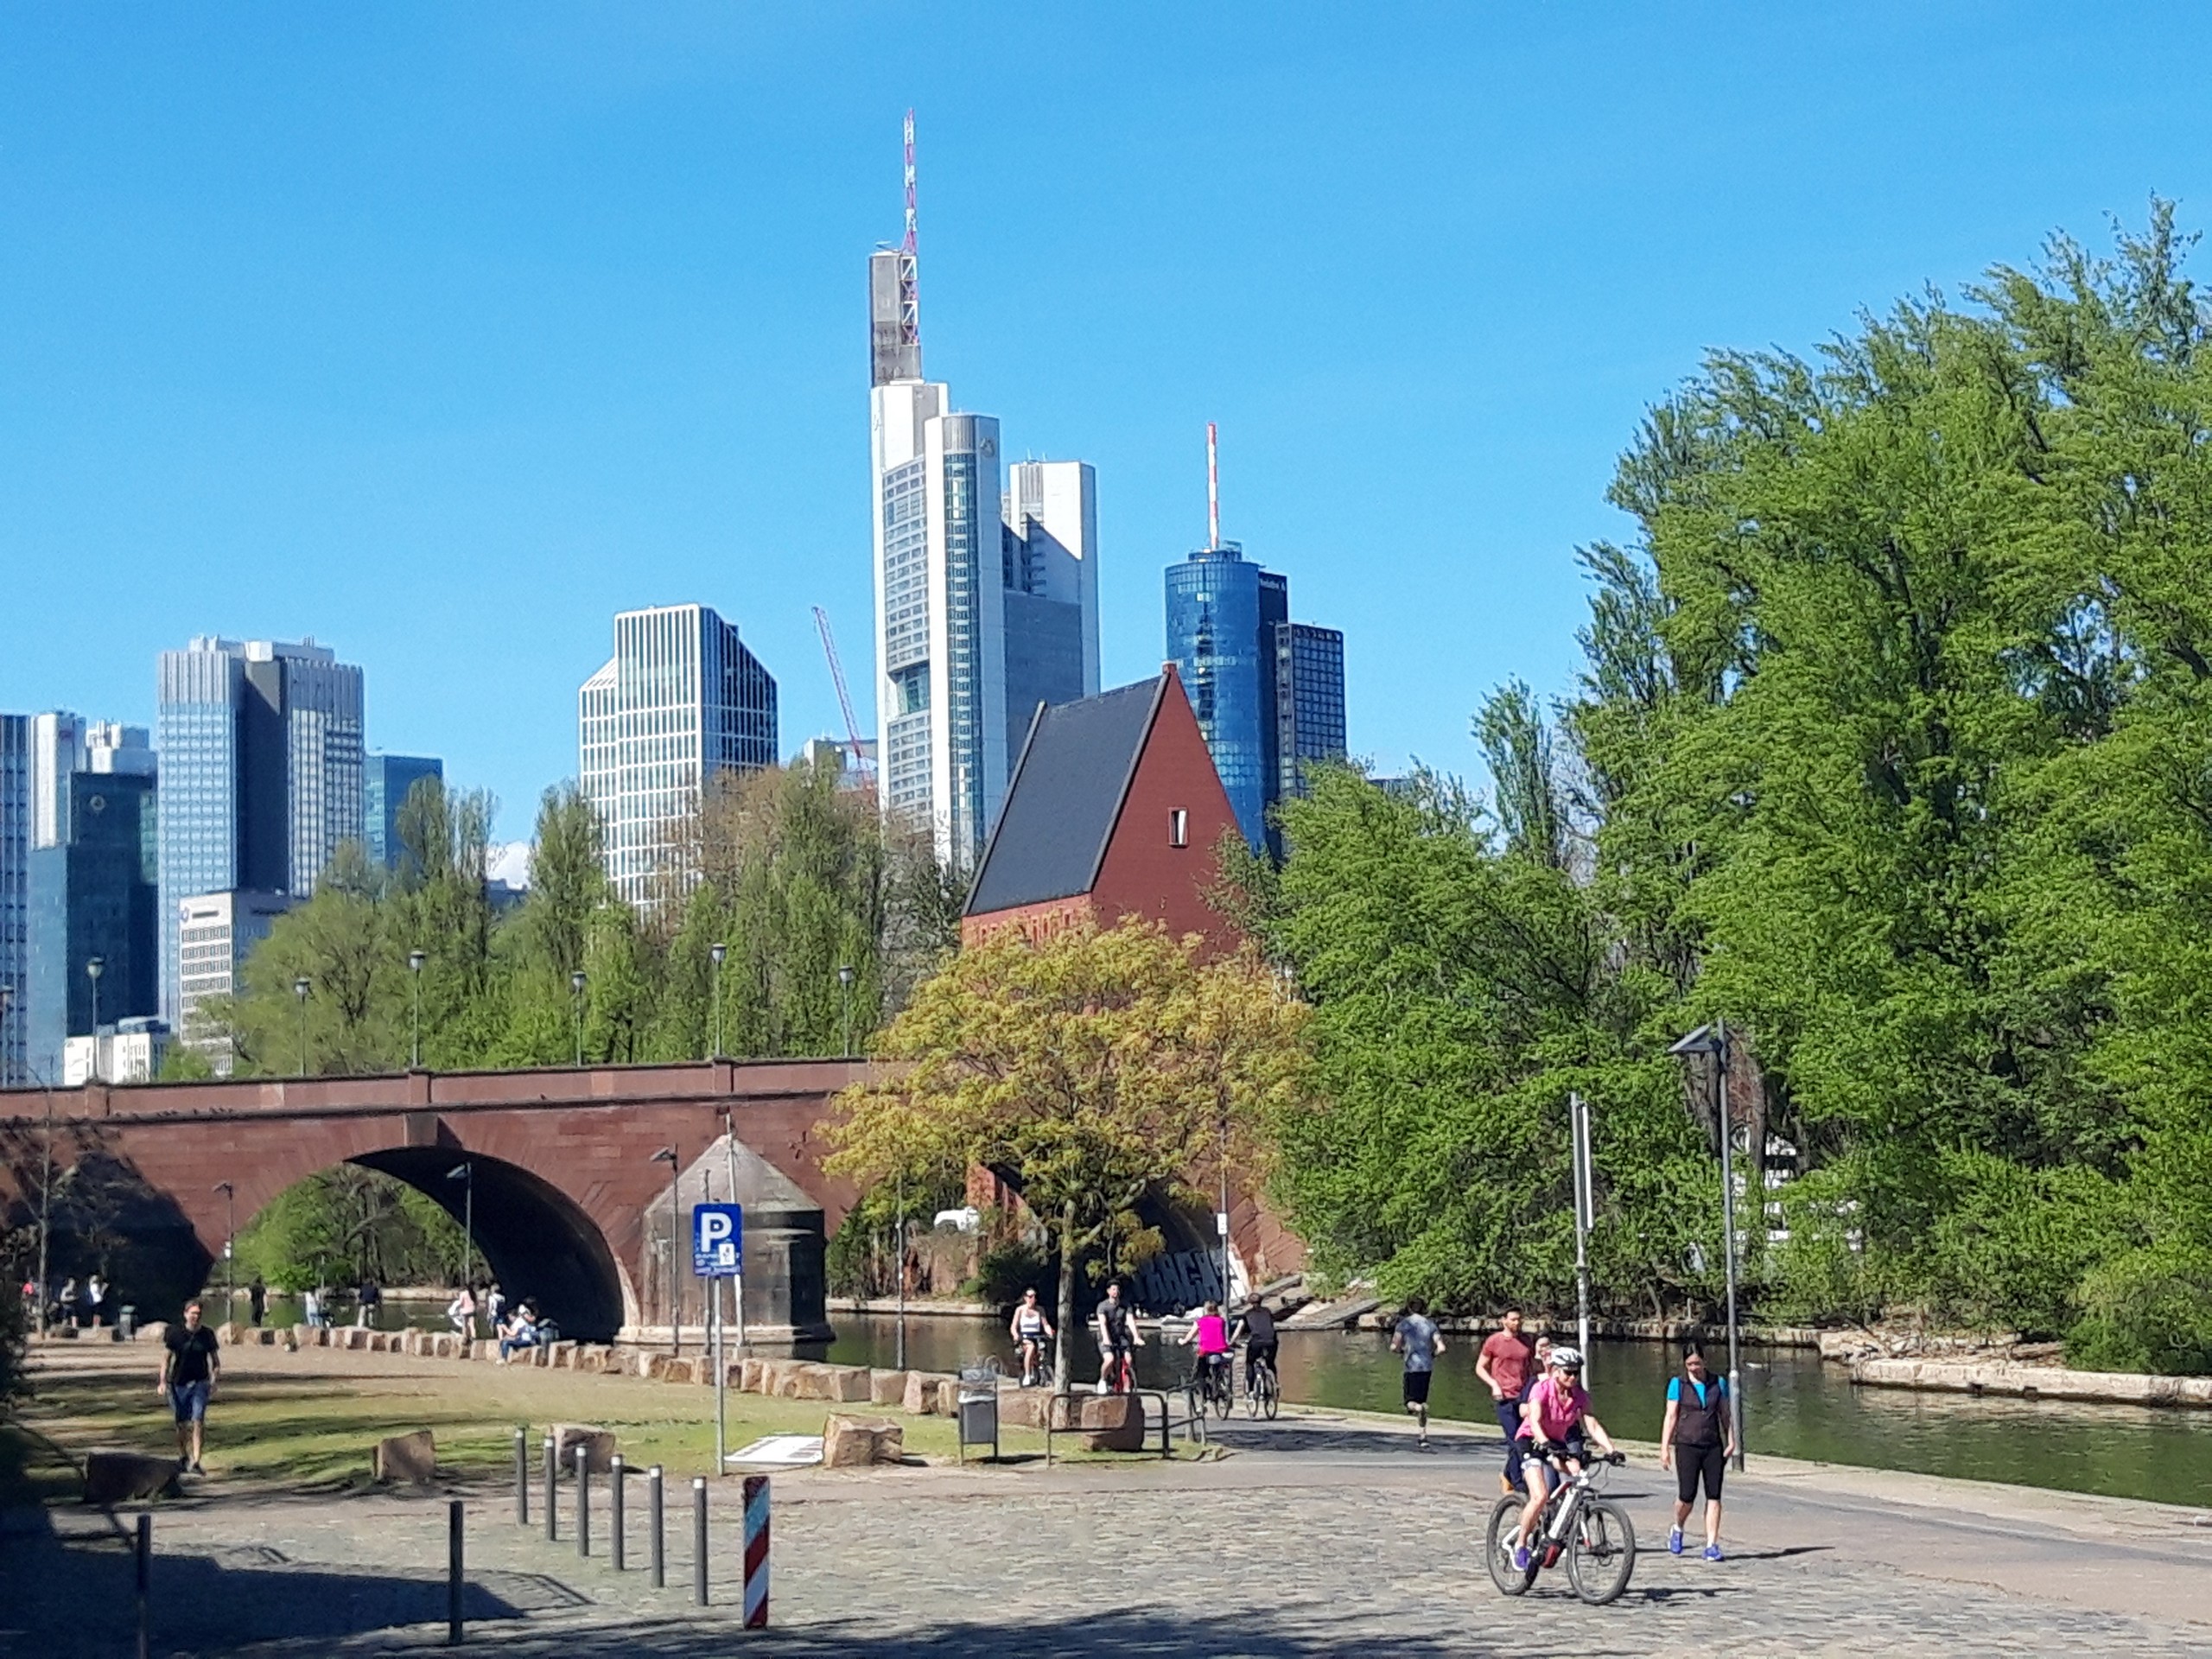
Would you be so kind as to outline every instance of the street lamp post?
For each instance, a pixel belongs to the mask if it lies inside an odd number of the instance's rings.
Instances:
[[[713,1050],[711,1058],[720,1058],[723,1052],[722,1002],[720,988],[722,969],[728,952],[727,944],[717,942],[710,944],[711,979],[713,1008],[712,1028]]]
[[[1681,1057],[1703,1054],[1713,1058],[1713,1107],[1719,1136],[1722,1179],[1723,1249],[1728,1333],[1728,1395],[1736,1443],[1735,1466],[1740,1471],[1745,1467],[1745,1452],[1740,1376],[1732,1158],[1732,1128],[1730,1122],[1726,1089],[1729,1034],[1723,1019],[1698,1029],[1672,1046],[1669,1052]]]
[[[407,960],[410,975],[412,995],[410,1053],[410,1070],[421,1069],[420,1023],[420,987],[422,972],[427,960],[426,953],[419,949],[410,951]]]
[[[575,1064],[580,1070],[583,1063],[583,1033],[584,1004],[588,979],[587,974],[580,968],[570,975],[575,1033]]]
[[[225,1322],[232,1321],[235,1317],[234,1256],[235,1225],[234,1205],[234,1188],[232,1182],[226,1180],[217,1184],[210,1190],[221,1192],[226,1197],[226,1242],[224,1253],[226,1291]]]
[[[842,997],[843,1042],[842,1054],[849,1058],[852,1053],[851,993],[856,973],[851,965],[841,965],[837,969]]]
[[[300,1054],[298,1075],[303,1079],[308,1074],[308,1043],[307,1004],[311,985],[310,980],[305,976],[296,977],[293,986],[299,1013]]]
[[[101,1076],[99,1004],[99,982],[104,971],[104,958],[94,955],[86,963],[86,972],[90,983],[92,1039],[92,1043],[91,1071],[92,1080],[96,1083],[102,1081]]]
[[[35,1319],[36,1331],[41,1337],[46,1333],[50,1238],[50,1197],[53,1182],[54,1096],[50,1076],[44,1076],[45,1113],[40,1197],[38,1278]]]
[[[669,1163],[671,1169],[671,1220],[669,1241],[668,1279],[671,1326],[672,1354],[681,1355],[682,1280],[679,1274],[680,1202],[680,1163],[677,1147],[673,1145],[657,1150],[649,1161]]]
[[[1221,1258],[1222,1303],[1224,1313],[1228,1313],[1230,1296],[1230,1245],[1229,1216],[1230,1205],[1229,1192],[1230,1122],[1225,1109],[1221,1118],[1220,1203],[1217,1223]]]
[[[447,1180],[461,1179],[466,1182],[464,1215],[464,1263],[461,1280],[464,1286],[472,1283],[474,1262],[473,1228],[474,1165],[471,1160],[448,1171]]]
[[[902,1169],[897,1177],[894,1201],[897,1211],[898,1241],[895,1260],[895,1270],[898,1282],[895,1368],[903,1371],[906,1367],[906,1293],[907,1234],[904,1205],[904,1179]]]

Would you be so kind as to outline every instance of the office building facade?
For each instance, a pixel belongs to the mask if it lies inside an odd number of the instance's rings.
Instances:
[[[441,759],[372,753],[365,757],[364,765],[362,844],[370,861],[386,869],[399,871],[403,852],[398,830],[401,810],[416,783],[432,779],[442,785],[442,763]]]
[[[26,1038],[29,984],[28,870],[32,815],[29,780],[29,716],[0,714],[0,1087],[21,1086],[29,1082]]]
[[[178,902],[174,919],[177,935],[176,977],[177,1015],[167,1022],[179,1036],[205,1052],[219,1073],[227,1074],[234,1057],[225,1040],[206,1034],[200,1027],[201,1012],[212,999],[235,997],[244,988],[243,968],[254,946],[269,937],[277,918],[296,902],[292,894],[235,889],[187,898]]]
[[[308,898],[338,845],[362,833],[364,771],[363,673],[315,642],[243,641],[203,636],[160,658],[156,742],[162,777],[158,836],[162,1018],[186,1040],[179,951],[186,902],[214,894],[244,893],[293,899]]]
[[[1024,461],[1006,468],[997,420],[952,409],[948,385],[925,379],[918,334],[910,129],[906,242],[870,256],[872,524],[875,582],[879,788],[886,815],[930,831],[941,860],[972,868],[1003,801],[1009,773],[1039,702],[1071,702],[1098,691],[1096,477],[1086,462]]]
[[[777,683],[742,643],[738,628],[705,606],[683,605],[619,613],[614,621],[614,654],[579,690],[580,790],[600,817],[606,871],[618,894],[632,905],[652,906],[687,888],[690,826],[713,778],[772,766],[778,761]]]
[[[1166,655],[1178,664],[1243,832],[1252,845],[1282,851],[1269,815],[1277,801],[1302,791],[1303,766],[1312,760],[1343,758],[1346,754],[1342,634],[1290,621],[1287,579],[1245,559],[1237,543],[1219,542],[1168,568],[1166,575]]]
[[[159,1012],[156,782],[151,773],[78,771],[60,774],[55,804],[67,816],[67,838],[33,848],[30,856],[29,1014],[27,1033],[32,1063],[46,1077],[58,1076],[66,1043],[127,1020],[155,1019]],[[96,982],[88,970],[94,962],[101,968]]]

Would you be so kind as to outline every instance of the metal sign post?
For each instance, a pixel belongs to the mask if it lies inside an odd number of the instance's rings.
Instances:
[[[1593,1183],[1590,1121],[1587,1103],[1579,1093],[1570,1092],[1569,1101],[1574,1186],[1575,1259],[1579,1309],[1578,1338],[1587,1376],[1591,1364],[1590,1327],[1591,1279],[1587,1245],[1594,1218]]]
[[[721,1281],[741,1278],[742,1260],[742,1205],[734,1203],[709,1203],[694,1205],[692,1215],[693,1264],[695,1274],[707,1280],[712,1298],[713,1362],[715,1372],[717,1474],[726,1474],[726,1414],[727,1364],[723,1344]]]

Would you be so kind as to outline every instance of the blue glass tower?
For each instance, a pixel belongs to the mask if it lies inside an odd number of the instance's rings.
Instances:
[[[361,839],[370,861],[388,869],[397,870],[403,852],[397,828],[401,810],[416,783],[427,779],[442,781],[442,764],[440,759],[372,753],[365,758],[363,788],[364,819]]]
[[[1226,543],[1198,551],[1166,571],[1166,654],[1176,662],[1240,826],[1255,849],[1267,839],[1266,810],[1276,793],[1276,625],[1287,621],[1287,579],[1243,560],[1238,543]]]

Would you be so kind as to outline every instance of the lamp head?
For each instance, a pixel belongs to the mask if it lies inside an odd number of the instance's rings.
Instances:
[[[583,990],[588,982],[588,976],[582,969],[573,970],[570,978],[572,991],[580,995]]]
[[[86,964],[86,971],[89,978],[96,982],[100,978],[104,971],[105,964],[103,957],[96,956],[88,959]]]
[[[1710,1055],[1720,1052],[1724,1045],[1713,1025],[1701,1026],[1671,1046],[1668,1052],[1671,1055],[1683,1058]]]
[[[711,961],[718,967],[723,963],[727,957],[728,948],[726,944],[718,942],[709,944],[709,954]]]
[[[419,974],[427,962],[427,954],[420,949],[410,951],[407,960],[410,972]]]
[[[450,1180],[466,1178],[473,1179],[473,1164],[463,1162],[448,1172],[445,1179]]]
[[[677,1161],[677,1154],[674,1147],[664,1147],[652,1154],[649,1161],[657,1162],[666,1162],[673,1166]]]
[[[297,998],[304,1002],[309,993],[311,982],[306,976],[300,976],[294,981],[293,988]]]
[[[836,973],[841,984],[848,988],[855,982],[855,970],[849,965],[841,965]]]

